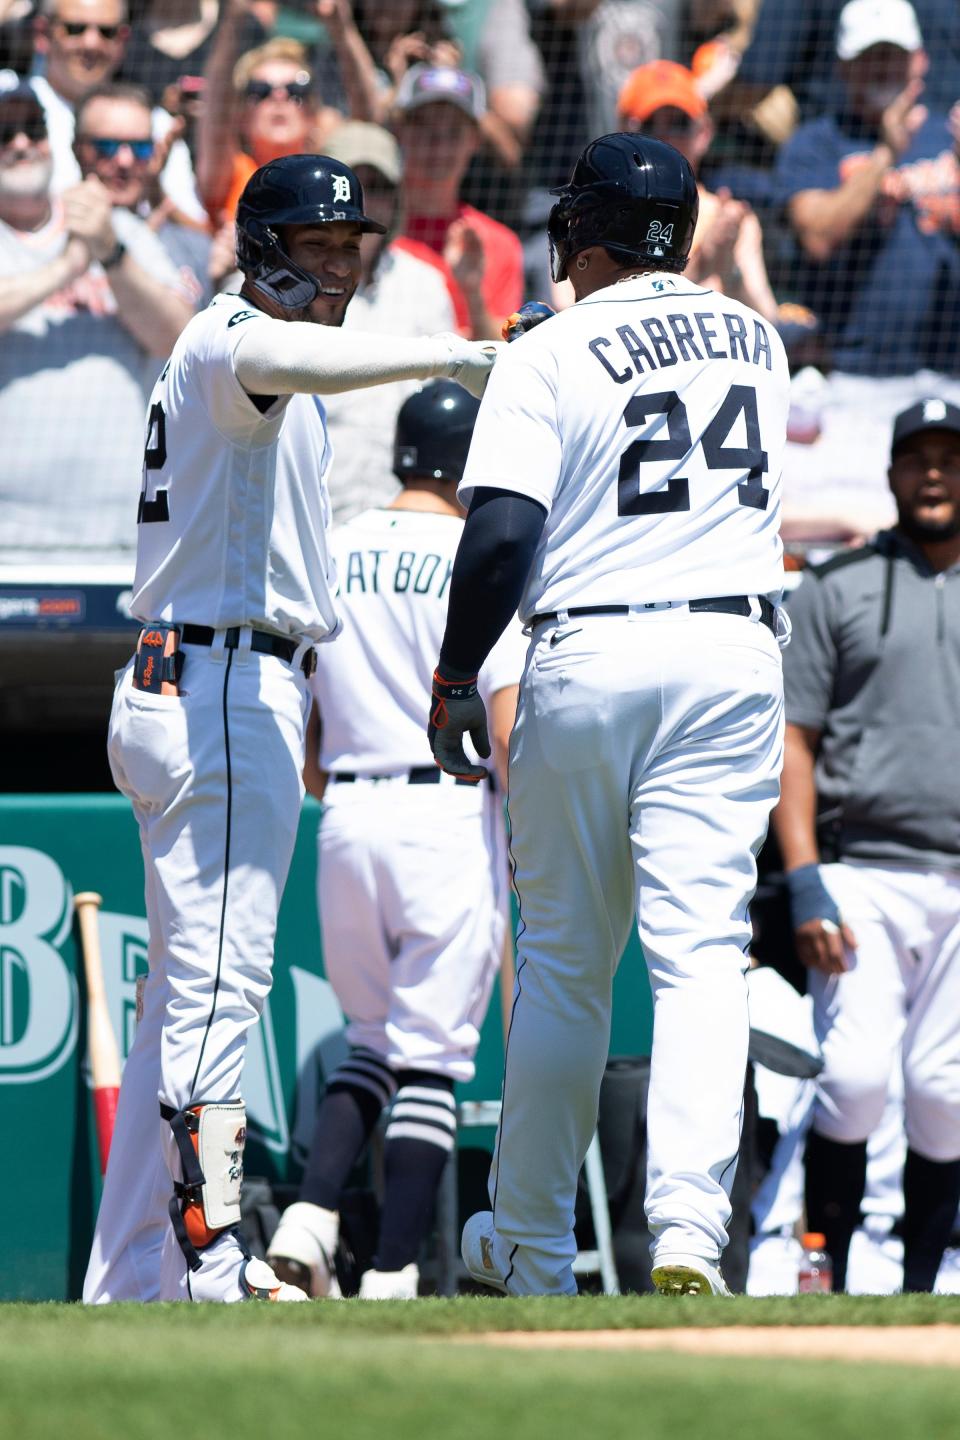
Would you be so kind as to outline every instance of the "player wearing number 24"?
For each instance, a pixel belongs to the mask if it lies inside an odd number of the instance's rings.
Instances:
[[[638,135],[613,134],[588,145],[548,221],[555,280],[571,279],[577,303],[513,342],[490,380],[459,493],[469,511],[453,574],[430,729],[436,759],[454,774],[475,774],[461,750],[463,733],[482,737],[483,710],[473,678],[516,607],[532,634],[509,761],[511,841],[522,924],[499,1129],[490,1179],[491,1209],[467,1220],[463,1260],[474,1277],[510,1294],[575,1294],[573,1215],[577,1176],[596,1125],[599,1089],[609,1044],[612,979],[634,919],[639,929],[654,998],[646,1208],[653,1239],[654,1283],[663,1293],[726,1293],[718,1263],[727,1239],[747,1053],[747,909],[756,881],[755,857],[777,798],[783,736],[780,495],[788,400],[787,360],[775,330],[749,308],[683,279],[699,206],[690,164],[669,145]]]

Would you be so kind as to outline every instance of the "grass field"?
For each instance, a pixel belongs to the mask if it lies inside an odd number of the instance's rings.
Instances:
[[[369,1304],[114,1307],[92,1311],[69,1305],[0,1305],[0,1435],[5,1440],[146,1440],[322,1436],[326,1440],[594,1440],[768,1440],[957,1440],[960,1435],[960,1370],[851,1362],[843,1357],[855,1326],[916,1326],[910,1343],[922,1348],[925,1325],[960,1325],[960,1298],[909,1296],[884,1298],[802,1297],[793,1300],[609,1298],[542,1301],[479,1299]],[[473,1339],[485,1331],[669,1329],[741,1326],[836,1326],[836,1360],[814,1361],[586,1350],[534,1351],[490,1346]]]

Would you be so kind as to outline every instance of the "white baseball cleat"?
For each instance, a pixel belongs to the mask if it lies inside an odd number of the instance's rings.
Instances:
[[[662,1295],[703,1295],[708,1294],[726,1296],[732,1295],[724,1281],[719,1267],[698,1257],[670,1254],[658,1259],[653,1266],[652,1279],[657,1292]]]
[[[399,1271],[389,1272],[372,1269],[362,1273],[358,1299],[363,1300],[414,1300],[418,1298],[419,1271],[416,1264],[410,1263]]]
[[[294,1302],[307,1301],[309,1297],[302,1288],[281,1281],[266,1262],[252,1257],[244,1263],[240,1278],[241,1290],[245,1292],[247,1299],[263,1300],[273,1302]]]
[[[496,1236],[493,1224],[493,1214],[489,1210],[476,1213],[467,1220],[462,1233],[461,1254],[464,1265],[473,1279],[504,1294],[508,1293],[506,1283],[506,1270],[501,1269],[495,1257]]]
[[[283,1281],[304,1288],[310,1298],[340,1298],[341,1293],[336,1274],[334,1259],[339,1237],[339,1217],[337,1213],[307,1202],[297,1202],[286,1209],[268,1247],[267,1258]]]

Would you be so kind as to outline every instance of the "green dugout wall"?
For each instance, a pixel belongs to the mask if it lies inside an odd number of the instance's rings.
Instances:
[[[103,896],[100,925],[105,977],[112,1020],[122,1058],[128,1052],[134,1034],[136,977],[147,968],[142,865],[137,829],[128,803],[117,795],[0,797],[0,1127],[8,1176],[0,1194],[0,1299],[65,1299],[79,1296],[100,1189],[86,1062],[82,967],[72,906],[73,893],[93,889]],[[307,800],[279,923],[274,986],[264,1017],[252,1037],[243,1081],[249,1128],[247,1171],[280,1180],[296,1180],[312,1129],[313,1110],[324,1079],[343,1055],[342,1016],[323,974],[316,914],[315,875],[318,805]],[[638,945],[633,941],[615,980],[612,1052],[646,1053],[650,1034],[650,995]],[[500,1004],[495,990],[481,1040],[475,1081],[460,1088],[460,1099],[499,1096],[502,1056]]]

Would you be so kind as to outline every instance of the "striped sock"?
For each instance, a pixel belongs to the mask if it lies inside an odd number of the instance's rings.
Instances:
[[[436,1193],[443,1170],[456,1141],[456,1114],[452,1081],[430,1073],[407,1070],[398,1075],[399,1086],[387,1126],[384,1155],[384,1198],[375,1267],[381,1271],[397,1271],[416,1261],[432,1222]]]
[[[311,1149],[299,1192],[299,1199],[335,1211],[339,1209],[341,1194],[352,1169],[365,1147],[382,1111],[396,1092],[397,1082],[386,1061],[368,1049],[354,1049],[331,1077],[319,1107]]]

